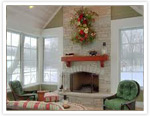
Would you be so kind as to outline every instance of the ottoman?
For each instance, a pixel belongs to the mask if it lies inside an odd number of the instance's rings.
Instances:
[[[59,95],[57,93],[53,92],[48,92],[44,94],[44,101],[47,102],[55,102],[59,101]]]

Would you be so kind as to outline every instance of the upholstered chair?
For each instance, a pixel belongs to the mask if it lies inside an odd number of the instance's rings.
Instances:
[[[20,82],[21,81],[16,80],[14,81],[10,81],[9,84],[11,90],[15,101],[18,100],[37,100],[37,91],[36,90],[34,91],[24,91]]]
[[[132,80],[123,80],[125,81],[121,81],[118,86],[117,93],[115,95],[108,97],[104,98],[103,101],[103,109],[106,110],[135,110],[135,107],[136,99],[138,96],[140,92],[140,87],[138,83],[136,81]]]

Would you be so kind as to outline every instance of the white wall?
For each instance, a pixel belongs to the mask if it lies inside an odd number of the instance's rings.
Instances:
[[[120,78],[119,73],[120,75],[119,70],[120,70],[119,67],[119,59],[120,61],[119,56],[120,49],[119,42],[120,44],[119,38],[120,40],[119,35],[119,30],[122,29],[126,28],[139,27],[144,26],[144,18],[142,17],[136,17],[134,18],[129,18],[116,20],[112,20],[111,23],[111,93],[116,93],[118,84],[119,84]]]

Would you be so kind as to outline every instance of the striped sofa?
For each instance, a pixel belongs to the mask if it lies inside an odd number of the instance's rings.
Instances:
[[[61,111],[65,109],[60,105],[60,104],[52,102],[46,103],[47,102],[35,101],[7,101],[6,106],[7,106],[7,110],[44,110],[57,111]]]

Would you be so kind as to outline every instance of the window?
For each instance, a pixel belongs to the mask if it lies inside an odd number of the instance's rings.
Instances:
[[[144,64],[144,36],[143,28],[132,28],[130,29],[124,29],[120,31],[121,38],[121,42],[120,61],[120,72],[121,80],[133,80],[137,81],[140,85],[141,86],[143,86],[143,82]]]
[[[43,80],[44,82],[53,83],[57,83],[58,81],[58,71],[60,67],[59,61],[60,59],[59,60],[60,56],[58,42],[58,38],[45,38],[44,41],[44,80]]]
[[[7,88],[9,88],[9,84],[8,86],[9,81],[18,80],[23,81],[23,85],[25,85],[34,83],[38,82],[36,81],[37,79],[37,38],[27,36],[23,36],[24,34],[14,32],[10,31],[7,31]],[[21,46],[22,45],[24,46]]]
[[[11,32],[7,32],[7,88],[9,88],[8,83],[10,81],[16,80],[20,80],[20,34]]]
[[[29,37],[30,36],[25,36],[24,43],[24,85],[35,83],[36,83],[37,71],[37,38]]]

